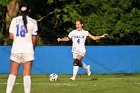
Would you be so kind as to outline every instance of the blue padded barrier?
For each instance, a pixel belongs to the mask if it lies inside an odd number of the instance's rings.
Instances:
[[[86,46],[87,52],[85,57],[83,60],[83,62],[91,66],[91,69],[92,73],[102,74],[113,73],[140,73],[140,46]],[[33,62],[32,73],[33,74],[48,74],[52,73],[65,74],[72,74],[73,63],[73,59],[71,51],[71,46],[37,46],[35,50],[35,61]],[[11,46],[0,46],[0,74],[8,74],[10,71],[10,58],[9,60],[10,54]],[[79,69],[79,74],[83,74],[87,72],[83,69]],[[22,64],[19,69],[19,74],[22,74]]]

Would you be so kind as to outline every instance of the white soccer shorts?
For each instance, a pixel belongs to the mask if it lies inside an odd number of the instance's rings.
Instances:
[[[73,58],[76,59],[77,55],[80,55],[84,57],[85,55],[85,53],[79,53],[73,52]]]
[[[10,57],[11,60],[16,62],[19,63],[23,63],[31,61],[35,60],[34,59],[34,54],[30,53],[19,53],[15,54],[17,53],[12,53]]]

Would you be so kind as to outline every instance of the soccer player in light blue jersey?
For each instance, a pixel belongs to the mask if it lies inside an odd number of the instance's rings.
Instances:
[[[87,31],[83,29],[83,24],[81,20],[77,20],[76,23],[76,29],[70,32],[68,36],[69,37],[59,38],[57,40],[58,42],[63,41],[68,41],[72,39],[72,51],[74,60],[73,67],[73,76],[69,79],[74,80],[75,80],[77,73],[79,69],[79,67],[80,67],[84,68],[87,72],[87,73],[89,77],[91,73],[90,69],[90,65],[86,65],[83,61],[82,63],[82,59],[84,58],[86,52],[85,45],[86,38],[87,36],[94,40],[98,40],[102,38],[104,38],[109,34],[104,34],[100,36],[94,36],[92,35]]]
[[[23,64],[23,76],[24,93],[30,93],[31,89],[31,79],[30,74],[32,66],[32,62],[34,59],[34,50],[36,42],[36,37],[38,29],[37,22],[37,21],[28,16],[28,14],[30,10],[28,5],[24,4],[20,6],[20,9],[21,15],[16,17],[12,19],[9,30],[9,36],[12,41],[13,39],[13,43],[12,46],[10,60],[11,58],[11,66],[10,73],[8,78],[7,83],[6,93],[12,93],[13,88],[15,83],[16,77],[18,74],[18,70],[21,63]]]

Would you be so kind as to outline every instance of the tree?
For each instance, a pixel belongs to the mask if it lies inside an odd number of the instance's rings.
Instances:
[[[85,23],[87,23],[86,28],[90,30],[93,34],[98,35],[103,33],[107,33],[109,34],[109,38],[106,40],[104,40],[105,44],[109,44],[113,45],[115,44],[119,45],[124,44],[124,45],[128,44],[140,44],[138,38],[139,34],[137,37],[136,36],[137,40],[135,43],[130,41],[132,41],[133,40],[129,40],[130,42],[128,43],[128,39],[126,43],[124,40],[124,38],[129,39],[131,39],[125,36],[129,34],[135,35],[132,33],[137,33],[138,35],[140,31],[140,26],[139,28],[140,22],[140,14],[139,16],[140,10],[140,6],[139,8],[140,3],[139,0],[98,0],[81,0],[83,4],[82,4],[81,8],[82,10],[85,9],[85,5],[87,9],[85,10],[89,10],[87,14],[87,15],[85,15],[86,13],[81,12],[81,13],[84,17],[82,18],[87,19],[88,16],[88,20],[85,20]],[[103,44],[102,40],[96,42],[99,44]],[[90,40],[89,43],[90,45]]]
[[[123,45],[140,44],[140,26],[139,28],[140,22],[140,1],[138,0],[21,0],[28,3],[29,3],[31,7],[31,11],[30,16],[37,20],[38,21],[39,29],[39,34],[37,42],[38,45],[55,45],[61,44],[56,42],[57,37],[60,37],[67,36],[69,32],[73,29],[74,29],[75,22],[77,19],[81,19],[84,21],[85,27],[84,29],[89,31],[94,35],[100,35],[105,33],[109,34],[108,38],[96,41],[94,41],[90,39],[87,40],[87,45]],[[4,37],[8,34],[3,30],[5,25],[5,16],[6,8],[0,8],[2,10],[0,13],[0,17],[3,17],[0,19],[4,19],[0,21],[3,25],[0,24],[2,28],[0,34],[0,44],[10,44],[8,40]],[[6,2],[10,0],[2,0],[6,3],[1,3],[0,5],[4,5],[0,7],[6,7],[7,4],[9,5],[9,2]],[[60,43],[63,45],[69,45],[72,43],[70,42],[66,42],[64,43]]]
[[[41,44],[46,45],[56,45],[58,44],[56,39],[59,37],[66,36],[71,29],[72,29],[71,27],[73,26],[73,22],[80,16],[74,8],[75,8],[76,4],[75,0],[45,0],[37,1],[39,0],[35,0],[27,3],[30,3],[32,8],[31,15],[33,17],[36,19],[37,19],[39,26],[39,37],[40,37],[39,41],[42,41]],[[62,43],[64,44],[62,45],[69,44],[69,42],[67,43]],[[37,43],[40,44],[40,42]],[[33,9],[34,8],[36,9]]]
[[[8,2],[8,0],[1,0],[0,3],[0,45],[3,45],[4,43],[4,36],[6,32],[6,6]]]

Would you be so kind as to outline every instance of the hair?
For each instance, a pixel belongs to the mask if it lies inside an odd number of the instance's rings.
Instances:
[[[84,24],[82,20],[81,19],[77,19],[76,22],[79,21],[81,25],[82,24],[83,24],[82,28],[84,28]]]
[[[79,19],[75,21],[78,21],[82,24],[84,24],[82,20],[81,19]]]
[[[26,29],[26,34],[28,32],[27,25],[27,16],[29,12],[30,9],[28,5],[26,4],[21,4],[20,9],[19,7],[22,17],[22,19],[24,23],[24,25]]]

